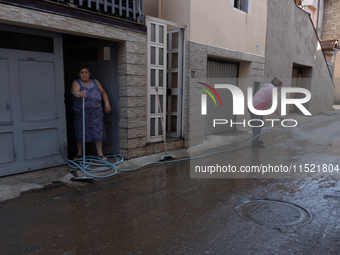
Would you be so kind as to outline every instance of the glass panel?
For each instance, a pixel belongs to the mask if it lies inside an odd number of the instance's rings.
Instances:
[[[168,50],[170,46],[169,45],[169,34],[167,34],[167,48]]]
[[[167,71],[166,78],[166,87],[169,88],[170,86],[170,80],[169,82],[170,77],[168,72]]]
[[[172,36],[172,48],[174,49],[178,48],[178,33],[173,33]]]
[[[170,58],[171,56],[168,52],[167,54],[167,63],[166,68],[168,69],[170,65]]]
[[[177,130],[177,116],[171,116],[171,132],[176,132]]]
[[[161,118],[158,118],[158,135],[163,135],[162,128]]]
[[[156,58],[155,54],[156,52],[156,48],[155,47],[151,47],[151,64],[156,64]]]
[[[152,42],[156,42],[156,25],[155,24],[151,24],[151,40]]]
[[[240,0],[240,4],[239,9],[242,10],[243,10],[243,6],[244,6],[243,0]]]
[[[159,70],[159,87],[163,87],[163,70]]]
[[[98,48],[94,47],[90,47],[92,48],[71,48],[73,49],[69,51],[69,55],[68,56],[70,61],[94,61],[98,60],[99,54]]]
[[[178,53],[172,53],[172,68],[178,68]]]
[[[173,72],[172,74],[171,72],[172,78],[171,87],[173,88],[177,88],[178,86],[178,74],[177,72]]]
[[[163,95],[159,95],[159,99],[161,107],[161,111],[163,114]],[[159,105],[157,106],[158,112],[159,114]]]
[[[100,60],[109,61],[110,59],[110,47],[101,47],[97,48],[98,50],[98,60],[99,60],[102,61]]]
[[[171,111],[173,112],[177,112],[177,95],[172,95],[171,98]]]
[[[164,41],[164,26],[159,26],[159,43],[162,43],[163,45]]]
[[[150,136],[155,136],[155,118],[151,118],[150,121]]]
[[[48,53],[54,53],[54,50],[53,37],[50,37],[34,35],[19,33],[4,31],[0,31],[0,48],[20,50],[29,51],[43,52]]]
[[[151,82],[150,86],[153,87],[155,87],[155,78],[156,80],[155,75],[155,69],[151,69]]]
[[[84,48],[73,48],[69,51],[68,55],[69,61],[108,61],[111,59],[110,48],[111,47],[86,47]]]
[[[171,103],[170,99],[171,101],[171,96],[169,95],[167,96],[166,107],[166,112],[169,112],[169,108]]]
[[[151,95],[150,109],[150,113],[155,113],[155,105],[156,107],[155,102],[155,95]]]
[[[164,65],[163,61],[164,57],[164,49],[163,48],[159,48],[159,65]]]

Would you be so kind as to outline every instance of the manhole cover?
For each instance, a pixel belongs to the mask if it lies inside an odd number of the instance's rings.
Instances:
[[[308,223],[311,219],[311,214],[305,209],[299,206],[292,203],[277,200],[261,199],[254,199],[242,203],[236,206],[235,210],[240,216],[248,220],[251,220],[257,223],[273,227],[278,228],[284,232],[290,232],[294,231],[293,227],[302,225]]]

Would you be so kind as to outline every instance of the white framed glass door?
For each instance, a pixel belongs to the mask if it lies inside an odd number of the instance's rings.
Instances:
[[[166,120],[166,111],[165,113],[166,105],[166,55],[167,43],[166,38],[167,24],[147,17],[146,22],[148,31],[147,38],[147,104],[147,141],[152,142],[163,141],[163,126],[165,130]]]
[[[167,102],[167,106],[166,110],[167,119],[166,123],[167,127],[167,136],[174,137],[180,137],[182,128],[182,110],[183,82],[183,41],[184,29],[175,29],[167,32],[167,97],[166,95]]]

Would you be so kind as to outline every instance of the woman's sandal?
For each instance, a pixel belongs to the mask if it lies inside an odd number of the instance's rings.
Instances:
[[[81,155],[77,154],[73,159],[73,160],[77,160],[83,157],[83,155]]]
[[[103,154],[101,155],[99,155],[97,156],[103,160],[107,161],[108,160],[106,156]]]

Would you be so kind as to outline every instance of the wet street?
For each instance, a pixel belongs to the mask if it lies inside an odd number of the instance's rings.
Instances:
[[[313,120],[299,124],[298,130],[275,127],[265,132],[262,137],[266,144],[266,148],[253,148],[248,144],[238,149],[195,160],[145,167],[137,171],[126,173],[121,172],[116,176],[79,187],[73,186],[27,192],[18,198],[0,203],[0,254],[12,255],[25,254],[49,254],[53,255],[90,254],[279,254],[339,254],[340,246],[340,169],[336,170],[340,162],[340,114],[321,115]],[[243,166],[279,165],[296,168],[295,172],[271,173],[245,173],[213,175],[204,173],[198,178],[190,178],[190,169],[195,165],[211,164],[211,162],[234,166],[239,170]],[[250,133],[247,138],[228,144],[216,150],[225,150],[240,146],[249,140]],[[300,224],[289,225],[300,220]]]

